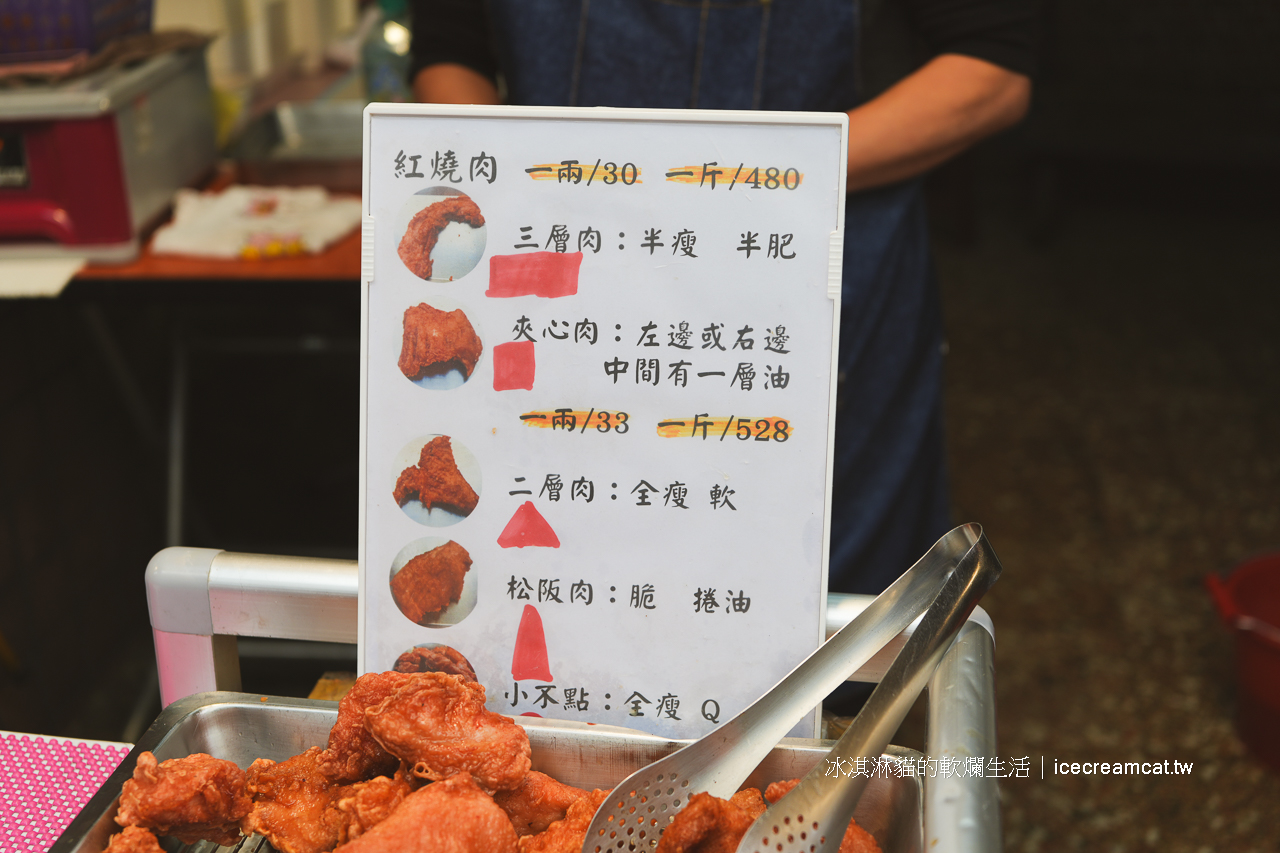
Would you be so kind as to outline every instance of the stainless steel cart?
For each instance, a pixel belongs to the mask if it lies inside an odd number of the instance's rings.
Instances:
[[[165,758],[202,750],[240,761],[240,741],[247,737],[261,750],[284,750],[279,757],[287,757],[313,745],[323,745],[336,711],[332,703],[227,696],[188,698],[198,693],[239,690],[238,636],[355,643],[358,635],[358,572],[356,562],[232,553],[218,550],[175,547],[158,552],[147,568],[146,582],[163,703],[170,706],[137,746]],[[993,626],[988,615],[978,607],[929,682],[926,752],[940,764],[996,757]],[[992,775],[931,773],[914,776],[921,792],[912,805],[917,834],[893,830],[887,853],[995,853],[1002,848],[997,778]],[[535,762],[552,766],[557,759],[537,738],[581,740],[596,746],[608,746],[594,737],[617,738],[627,758],[607,771],[624,778],[623,764],[651,761],[682,743],[626,730],[552,723],[553,736],[539,724],[527,727],[535,744]],[[87,837],[111,829],[100,821],[104,809],[114,813],[114,798],[134,764],[130,755],[52,853],[98,852]],[[845,625],[873,599],[869,596],[830,594],[827,609],[828,635]],[[769,761],[813,764],[826,753],[822,741],[786,739]],[[849,679],[877,683],[910,632],[910,628]],[[897,827],[903,803],[912,799],[900,788],[889,787],[867,800],[884,806],[891,800],[895,811],[866,819]],[[580,768],[561,768],[570,783],[593,785]],[[910,751],[892,748],[885,756],[901,762],[910,758]],[[248,734],[221,733],[231,719]],[[249,757],[275,757],[263,751]]]

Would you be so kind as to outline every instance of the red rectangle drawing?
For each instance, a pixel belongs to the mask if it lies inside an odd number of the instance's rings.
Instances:
[[[581,252],[567,253],[533,252],[514,255],[495,255],[490,258],[490,280],[486,295],[490,297],[511,297],[532,295],[550,298],[575,295],[578,287],[578,274],[583,256]]]
[[[532,390],[535,374],[535,360],[534,343],[530,341],[517,341],[496,345],[493,350],[494,370],[493,386],[495,391],[510,390]]]

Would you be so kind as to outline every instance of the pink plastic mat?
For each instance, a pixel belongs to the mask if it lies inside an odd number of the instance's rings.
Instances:
[[[70,823],[131,750],[128,744],[68,739],[0,732],[0,853],[46,853]]]

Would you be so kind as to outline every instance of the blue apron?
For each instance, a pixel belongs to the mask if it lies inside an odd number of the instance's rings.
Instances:
[[[941,312],[928,246],[926,220],[918,180],[850,196],[847,203],[829,586],[833,591],[878,593],[909,566],[950,526],[941,417]],[[512,104],[676,108],[842,111],[858,105],[858,0],[488,0],[494,45]]]

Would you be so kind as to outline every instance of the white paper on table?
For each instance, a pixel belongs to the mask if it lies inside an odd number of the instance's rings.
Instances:
[[[355,228],[360,222],[360,202],[354,199],[332,197],[321,187],[265,187],[236,185],[217,193],[204,193],[186,189],[177,191],[173,220],[157,230],[150,250],[157,254],[174,254],[225,259],[319,252]]]
[[[86,263],[86,258],[72,257],[66,258],[0,259],[0,298],[57,297]]]

